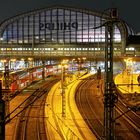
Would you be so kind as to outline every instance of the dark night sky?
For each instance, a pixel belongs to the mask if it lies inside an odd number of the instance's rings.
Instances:
[[[98,11],[102,11],[106,9],[113,7],[111,6],[118,8],[119,12],[119,17],[128,23],[136,32],[140,32],[140,0],[1,0],[0,7],[0,20],[3,20],[9,17],[11,17],[17,15],[17,14],[25,12],[36,9],[41,8],[47,7],[53,5],[57,5],[57,4],[61,5],[65,5],[77,7],[82,8],[90,9]]]

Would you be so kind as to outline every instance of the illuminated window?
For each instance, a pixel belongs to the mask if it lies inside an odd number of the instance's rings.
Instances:
[[[87,13],[78,12],[78,11],[55,8],[53,9],[47,9],[41,12],[37,12],[32,15],[23,17],[18,19],[7,26],[3,33],[3,38],[5,42],[12,43],[30,43],[30,44],[34,43],[55,42],[62,44],[65,43],[71,43],[77,42],[75,43],[86,42],[105,42],[105,27],[101,27],[97,29],[93,28],[99,26],[102,24],[102,18],[98,16],[94,15],[90,15]],[[121,40],[121,34],[119,29],[117,25],[114,28],[114,41],[116,42],[120,42]]]

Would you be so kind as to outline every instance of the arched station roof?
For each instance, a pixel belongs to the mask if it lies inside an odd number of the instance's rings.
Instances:
[[[7,19],[0,23],[0,39],[1,45],[0,43],[1,56],[14,56],[18,54],[23,56],[28,56],[28,53],[35,57],[39,56],[49,57],[58,55],[58,57],[63,56],[82,56],[84,53],[84,56],[92,57],[96,55],[96,53],[100,53],[104,54],[105,38],[106,40],[105,33],[106,29],[105,28],[104,23],[110,20],[110,13],[106,11],[102,12],[74,7],[60,6],[51,6],[26,12]],[[133,30],[127,25],[127,23],[122,20],[118,19],[118,21],[114,23],[114,31],[113,38],[115,46],[114,50],[116,51],[116,56],[121,55],[119,54],[124,54],[126,45],[127,37],[134,34]]]
[[[99,39],[95,39],[99,37],[101,42],[105,42],[105,27],[102,27],[98,29],[93,29],[94,27],[99,26],[107,19],[109,18],[109,15],[104,12],[99,12],[91,10],[88,10],[77,8],[62,6],[51,6],[53,7],[48,7],[27,12],[10,18],[4,21],[0,24],[0,35],[4,43],[16,43],[20,44],[27,43],[25,44],[32,43],[35,39],[34,43],[38,43],[55,42],[59,43],[64,42],[64,43],[91,42],[95,42],[99,41]],[[116,36],[116,41],[126,40],[125,39],[128,35],[133,33],[132,29],[123,21],[121,21],[121,23],[116,24],[115,28]]]

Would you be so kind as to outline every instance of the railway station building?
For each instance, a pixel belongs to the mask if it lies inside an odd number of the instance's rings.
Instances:
[[[106,28],[103,23],[108,20],[111,15],[106,12],[100,12],[92,10],[83,9],[71,7],[61,6],[53,6],[31,11],[17,15],[8,19],[7,19],[0,23],[0,56],[3,58],[7,57],[11,58],[16,57],[22,58],[23,57],[28,57],[30,56],[34,58],[51,58],[72,57],[79,57],[84,56],[88,58],[99,58],[104,56],[105,45],[106,37],[105,32]],[[119,22],[114,23],[113,30],[114,57],[123,56],[128,52],[133,55],[139,54],[139,48],[132,45],[127,45],[127,40],[130,35],[135,35],[134,31],[127,25],[127,23],[122,20]]]

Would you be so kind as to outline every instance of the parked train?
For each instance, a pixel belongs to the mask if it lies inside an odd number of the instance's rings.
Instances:
[[[9,81],[8,79],[9,88],[12,94],[16,93],[14,92],[18,92],[20,91],[34,81],[39,80],[43,78],[42,76],[44,75],[44,77],[49,77],[55,74],[57,74],[61,72],[61,69],[56,65],[47,65],[44,69],[42,68],[33,68],[31,69],[18,71],[12,72],[9,74]],[[2,79],[2,89],[5,89],[6,82],[4,76]]]

